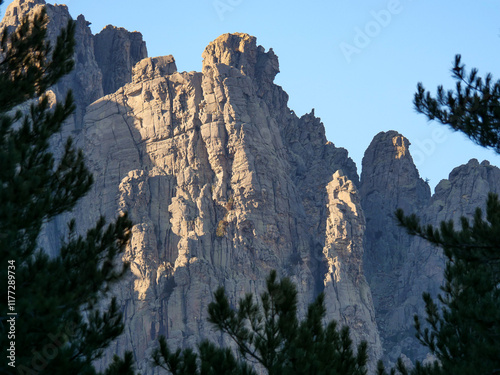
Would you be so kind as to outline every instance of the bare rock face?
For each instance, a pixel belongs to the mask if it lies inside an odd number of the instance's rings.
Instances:
[[[103,96],[102,81],[102,73],[97,64],[95,58],[93,51],[93,36],[89,27],[89,22],[86,21],[83,15],[78,15],[76,22],[75,39],[76,45],[74,58],[75,64],[74,70],[60,81],[56,86],[55,90],[58,97],[63,97],[70,90],[72,90],[76,105],[75,118],[76,129],[80,128],[82,125],[85,108],[94,101]],[[64,19],[64,23],[53,21],[57,10],[67,8],[64,6],[53,6],[47,5],[49,18],[54,24],[52,28],[52,34],[55,39],[61,26],[67,24],[67,19]],[[66,9],[64,13],[69,19],[69,14]]]
[[[328,316],[350,326],[355,341],[367,340],[370,344],[372,365],[381,353],[370,291],[363,274],[362,241],[365,223],[356,186],[358,182],[355,166],[345,151],[326,141],[323,125],[311,114],[298,118],[286,105],[288,97],[273,81],[279,67],[274,53],[256,45],[256,39],[246,34],[225,34],[208,45],[205,51],[202,72],[178,73],[172,56],[144,59],[135,65],[130,83],[87,107],[82,134],[77,140],[88,156],[88,164],[97,178],[92,193],[80,204],[79,218],[90,224],[99,213],[112,218],[118,211],[127,210],[134,222],[133,237],[124,257],[132,266],[132,275],[115,290],[124,308],[126,332],[109,353],[132,349],[142,373],[148,373],[148,357],[159,335],[166,335],[172,346],[193,346],[202,337],[221,340],[206,321],[207,307],[216,288],[223,284],[233,304],[247,292],[261,293],[270,269],[277,269],[280,275],[291,277],[298,287],[301,314],[320,291],[326,292]]]
[[[76,108],[71,124],[66,125],[66,131],[78,130],[82,127],[85,110],[87,106],[104,95],[114,91],[131,80],[132,68],[135,63],[147,56],[147,50],[141,34],[137,32],[130,33],[124,29],[109,26],[96,36],[92,35],[88,22],[82,14],[76,18],[75,39],[74,70],[61,79],[51,90],[57,100],[63,101],[69,90],[72,90]],[[15,0],[7,8],[5,16],[0,24],[0,30],[6,26],[11,33],[20,23],[24,16],[30,17],[39,12],[45,7],[49,21],[47,27],[47,38],[54,47],[61,29],[66,26],[71,17],[66,5],[56,5],[46,4],[44,0]]]
[[[430,188],[420,177],[409,152],[409,141],[400,134],[394,131],[378,133],[364,154],[360,189],[362,206],[366,216],[367,224],[365,235],[365,245],[364,260],[366,276],[372,290],[378,326],[382,337],[385,351],[393,353],[388,359],[394,362],[401,353],[400,347],[405,339],[415,341],[412,329],[414,310],[421,299],[421,293],[411,297],[416,299],[413,306],[407,306],[408,294],[414,283],[409,277],[407,268],[409,264],[416,265],[414,257],[408,250],[413,240],[403,229],[397,226],[394,214],[397,208],[403,208],[406,214],[421,213],[430,200]]]
[[[133,67],[132,83],[137,83],[142,82],[146,80],[150,80],[175,73],[177,70],[174,57],[170,55],[168,56],[163,56],[151,58],[146,58],[142,60]]]
[[[373,305],[370,289],[364,275],[363,268],[363,236],[365,229],[365,221],[361,206],[360,197],[354,184],[339,170],[332,176],[332,180],[327,186],[328,197],[325,245],[323,249],[327,271],[324,277],[324,292],[326,296],[326,307],[337,320],[352,327],[356,332],[361,333],[364,340],[373,343],[374,339],[370,333],[371,329],[370,324],[374,318]]]
[[[103,75],[103,91],[104,95],[114,92],[119,88],[127,83],[131,82],[132,74],[132,67],[141,60],[147,57],[146,43],[142,40],[142,34],[138,32],[130,32],[123,28],[108,25],[100,32],[94,36],[94,50],[96,61]]]
[[[471,159],[466,165],[462,165],[454,169],[450,174],[448,180],[443,180],[437,185],[429,206],[427,216],[429,221],[433,219],[437,222],[445,220],[454,220],[455,223],[459,223],[460,216],[473,217],[476,207],[483,208],[483,213],[486,206],[486,198],[489,192],[499,193],[500,169],[491,165],[487,160],[480,163],[475,159]]]
[[[374,139],[365,154],[361,179],[361,200],[367,223],[364,240],[364,264],[367,278],[372,292],[378,326],[383,343],[385,358],[388,362],[395,362],[400,355],[415,360],[424,360],[428,352],[414,337],[413,318],[415,314],[425,318],[424,304],[421,297],[423,292],[429,292],[432,296],[436,296],[443,281],[444,259],[442,252],[424,241],[406,234],[405,230],[397,226],[394,215],[396,208],[403,208],[406,214],[416,213],[421,219],[423,223],[437,225],[442,221],[451,219],[458,223],[461,216],[472,217],[476,207],[485,207],[486,198],[489,191],[497,192],[500,180],[499,169],[490,165],[486,161],[480,164],[474,159],[467,164],[454,169],[447,180],[443,180],[438,184],[431,198],[428,185],[420,178],[409,153],[409,143],[407,139],[393,131],[379,133]]]
[[[15,30],[16,26],[20,24],[23,19],[23,17],[33,10],[36,12],[40,11],[45,4],[45,0],[17,0],[10,3],[5,12],[5,14],[0,24],[1,29],[7,27],[9,33]]]
[[[82,123],[84,111],[88,104],[103,96],[101,72],[94,58],[92,34],[84,17],[80,15],[76,20],[75,39],[76,43],[74,59],[75,65],[73,71],[63,78],[51,89],[57,100],[63,101],[68,91],[72,89],[76,107],[71,128],[80,128]],[[8,6],[4,17],[0,25],[0,30],[6,26],[10,33],[20,24],[24,16],[32,17],[45,7],[49,20],[47,27],[47,39],[54,47],[61,29],[66,26],[71,17],[66,5],[56,5],[46,4],[44,0],[15,0]]]

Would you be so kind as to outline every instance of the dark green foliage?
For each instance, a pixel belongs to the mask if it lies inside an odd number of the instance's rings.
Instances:
[[[425,373],[466,374],[493,374],[495,370],[500,369],[500,204],[497,194],[490,193],[487,201],[486,220],[483,219],[482,211],[478,208],[472,222],[463,217],[461,221],[461,230],[455,230],[453,221],[442,222],[439,229],[428,226],[422,227],[415,215],[405,216],[400,209],[396,213],[398,220],[409,232],[443,248],[447,261],[444,275],[445,281],[442,287],[443,294],[438,297],[439,303],[434,302],[428,293],[424,294],[428,327],[423,327],[419,318],[415,316],[415,326],[417,330],[417,337],[439,361],[442,368],[435,372],[415,372],[416,374]]]
[[[123,359],[115,355],[112,363],[106,370],[103,375],[134,375],[133,366],[134,360],[133,362],[133,357],[131,352],[126,352]]]
[[[174,354],[169,350],[164,337],[160,337],[159,342],[159,348],[154,352],[153,357],[156,366],[160,367],[175,375],[201,374],[202,375],[256,375],[253,369],[244,362],[237,360],[230,349],[220,348],[207,341],[203,341],[199,346],[199,354],[197,354],[191,349],[186,349],[182,351],[178,348]]]
[[[69,22],[67,28],[62,31],[50,62],[47,56],[51,48],[45,41],[47,17],[44,10],[31,21],[26,18],[15,32],[8,36],[4,30],[0,47],[0,53],[5,54],[5,58],[0,64],[0,180],[3,184],[0,188],[0,238],[9,247],[2,247],[7,251],[14,250],[17,255],[24,259],[35,250],[37,237],[43,222],[63,212],[70,210],[83,195],[89,190],[92,183],[92,175],[85,169],[82,153],[72,147],[71,139],[68,139],[62,159],[56,167],[53,155],[48,152],[48,143],[51,136],[59,131],[64,120],[70,116],[74,109],[72,97],[70,93],[64,104],[58,104],[53,111],[48,112],[48,101],[45,97],[36,104],[31,105],[30,113],[26,115],[19,113],[5,114],[15,106],[41,94],[71,69],[74,44],[74,22]]]
[[[42,95],[50,86],[54,84],[63,76],[72,70],[74,63],[72,59],[75,45],[74,36],[75,23],[71,20],[65,29],[61,30],[54,49],[46,39],[47,34],[46,27],[48,19],[44,9],[30,21],[26,16],[15,32],[9,35],[6,28],[2,33],[0,43],[0,50],[3,56],[0,66],[0,113],[6,112],[15,106],[37,96]]]
[[[332,321],[325,326],[323,321],[325,316],[324,298],[322,294],[309,306],[306,318],[300,323],[297,318],[297,292],[295,286],[287,277],[278,282],[276,272],[272,271],[267,280],[267,291],[260,296],[260,304],[256,302],[254,296],[250,294],[239,301],[239,307],[236,311],[230,305],[223,288],[219,288],[214,294],[215,301],[209,305],[209,320],[217,329],[230,337],[238,350],[238,360],[228,348],[219,348],[205,341],[199,347],[200,355],[195,354],[191,349],[177,350],[174,354],[169,350],[164,339],[160,340],[160,347],[155,353],[154,362],[173,374],[255,374],[248,365],[255,364],[269,374],[309,374],[313,375],[332,374],[358,375],[366,374],[367,346],[365,342],[361,343],[354,354],[348,328],[344,327],[339,332],[336,322]],[[234,372],[225,372],[232,367]]]
[[[107,226],[103,218],[84,236],[77,236],[75,220],[69,223],[69,237],[60,245],[59,256],[51,258],[37,247],[37,241],[44,223],[59,214],[70,211],[92,186],[92,176],[85,167],[83,153],[74,147],[70,138],[57,162],[49,149],[49,139],[60,130],[63,123],[75,109],[71,95],[51,109],[43,92],[72,69],[74,48],[74,22],[70,21],[60,35],[54,48],[45,42],[47,17],[43,11],[32,19],[25,18],[15,32],[9,35],[5,32],[1,36],[0,89],[0,277],[5,286],[0,289],[0,348],[10,348],[14,342],[15,367],[9,366],[5,358],[0,363],[0,374],[96,374],[92,362],[102,356],[104,350],[123,330],[122,315],[115,300],[111,300],[104,311],[97,309],[96,304],[104,296],[110,285],[121,277],[128,267],[116,268],[114,263],[129,239],[131,224],[126,215],[120,217]],[[116,359],[104,374],[131,374],[132,357],[127,354],[124,359]],[[33,99],[28,113],[17,112],[14,106]],[[15,313],[15,331],[10,331],[11,324],[7,320]],[[15,288],[8,291],[6,281],[15,279]],[[6,305],[9,297],[15,304]]]
[[[420,82],[414,98],[414,104],[417,111],[426,115],[429,120],[436,120],[449,126],[456,131],[461,131],[477,144],[490,148],[500,154],[500,81],[493,82],[491,74],[488,74],[484,80],[478,76],[476,69],[472,69],[468,76],[464,66],[461,62],[461,55],[456,55],[454,66],[451,71],[453,76],[457,81],[455,91],[445,91],[442,86],[438,87],[436,99],[432,97],[430,93],[426,91]]]

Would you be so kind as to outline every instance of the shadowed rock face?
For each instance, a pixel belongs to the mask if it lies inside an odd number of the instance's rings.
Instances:
[[[58,101],[62,101],[69,90],[72,90],[76,106],[76,110],[72,119],[72,127],[81,128],[85,109],[90,103],[103,96],[102,83],[102,74],[95,60],[93,49],[93,37],[87,22],[81,14],[76,20],[75,37],[76,42],[74,59],[75,65],[73,71],[63,78],[51,89]],[[68,22],[71,18],[67,6],[46,4],[44,0],[16,0],[7,7],[4,17],[0,24],[0,29],[7,27],[9,31],[13,31],[25,15],[34,15],[41,11],[45,6],[49,20],[47,28],[47,39],[54,47],[61,28],[66,27]]]
[[[413,315],[421,300],[421,292],[410,296],[409,292],[416,282],[414,273],[408,274],[415,262],[419,263],[423,260],[418,258],[419,254],[413,254],[407,250],[415,239],[407,235],[404,229],[397,226],[394,214],[397,208],[403,208],[406,214],[414,213],[421,214],[430,200],[430,188],[420,177],[409,151],[410,142],[400,134],[394,131],[390,131],[377,134],[364,154],[360,189],[362,206],[367,222],[364,240],[365,245],[364,262],[367,279],[372,290],[378,326],[381,334],[386,352],[393,352],[395,347],[400,347],[405,339],[414,341],[413,324]],[[389,358],[392,362],[400,355],[400,351]],[[413,302],[408,304],[408,298]],[[417,342],[416,347],[420,348]]]
[[[108,25],[99,33],[94,36],[94,52],[97,63],[103,74],[103,91],[104,95],[112,93],[125,84],[131,82],[132,74],[132,67],[138,62],[147,56],[146,43],[143,41],[142,36],[139,32],[130,32],[125,29]]]
[[[421,240],[407,235],[403,229],[398,227],[393,214],[397,208],[402,208],[406,214],[416,213],[421,218],[423,223],[437,225],[444,220],[453,220],[458,223],[461,216],[472,217],[476,207],[484,208],[487,195],[489,191],[497,192],[500,180],[500,170],[492,166],[486,161],[480,164],[474,159],[452,171],[448,180],[443,180],[438,184],[432,197],[428,186],[420,177],[410,157],[408,140],[395,131],[378,133],[364,155],[360,190],[362,207],[366,217],[366,228],[364,240],[364,265],[368,282],[372,292],[378,326],[383,343],[385,359],[394,363],[401,354],[412,359],[424,360],[427,352],[414,337],[413,317],[416,313],[424,318],[425,314],[422,292],[429,292],[436,297],[443,280],[444,260],[441,250]]]
[[[64,100],[68,91],[72,90],[76,106],[72,126],[78,129],[82,126],[85,109],[89,104],[107,94],[115,91],[126,83],[131,82],[132,68],[139,60],[147,57],[147,50],[141,34],[137,32],[128,32],[127,30],[109,25],[98,34],[93,36],[89,27],[90,23],[86,21],[83,15],[79,15],[76,20],[75,39],[76,44],[74,58],[75,66],[72,72],[60,80],[52,89],[58,100]],[[38,13],[45,6],[49,20],[47,28],[47,38],[54,47],[61,28],[66,26],[71,17],[67,5],[56,5],[46,4],[44,0],[16,0],[10,4],[0,25],[0,29],[7,27],[9,31],[13,31],[25,15],[32,15]]]

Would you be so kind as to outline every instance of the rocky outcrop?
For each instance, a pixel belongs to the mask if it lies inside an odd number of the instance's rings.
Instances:
[[[477,207],[484,207],[488,191],[497,191],[500,180],[500,170],[486,162],[480,164],[475,160],[471,160],[468,164],[454,169],[447,180],[443,180],[438,184],[432,197],[428,186],[419,176],[410,155],[408,140],[396,132],[390,131],[376,136],[364,155],[360,189],[362,206],[366,216],[364,264],[368,281],[372,292],[377,321],[383,344],[386,361],[394,363],[400,355],[415,360],[423,360],[428,352],[414,337],[413,318],[415,314],[425,317],[424,305],[421,297],[423,292],[429,292],[436,297],[443,280],[444,259],[441,251],[422,240],[410,236],[396,224],[394,213],[397,208],[402,208],[406,214],[416,213],[421,219],[423,223],[437,225],[444,220],[453,220],[458,223],[461,216],[471,217]]]
[[[89,104],[103,95],[102,86],[102,75],[94,59],[92,35],[88,23],[82,15],[76,20],[75,35],[76,44],[74,57],[75,65],[74,70],[69,74],[61,79],[51,90],[58,101],[63,101],[67,93],[71,88],[75,101],[76,107],[72,128],[81,126],[85,109]],[[49,20],[47,27],[47,39],[54,47],[61,29],[66,26],[71,18],[67,6],[46,4],[44,0],[15,0],[7,7],[4,18],[0,24],[0,30],[7,28],[10,33],[20,24],[23,17],[27,15],[32,16],[40,12],[45,6]]]
[[[330,311],[332,316],[342,323],[348,325],[363,335],[363,339],[374,344],[374,338],[371,334],[370,324],[375,319],[370,289],[364,275],[363,268],[363,236],[365,229],[365,221],[361,206],[360,197],[354,184],[339,169],[332,177],[332,181],[327,185],[328,199],[328,209],[325,236],[325,245],[323,251],[325,263],[327,270],[324,277],[324,281],[327,311]]]
[[[115,345],[113,351],[133,350],[143,373],[147,373],[147,359],[158,335],[166,335],[173,346],[193,345],[202,337],[220,340],[206,320],[206,309],[216,288],[223,284],[233,304],[247,292],[261,292],[270,269],[277,269],[280,275],[291,277],[298,287],[301,314],[320,291],[326,291],[329,318],[351,326],[355,342],[365,339],[369,342],[373,362],[380,354],[380,346],[369,288],[363,275],[362,244],[364,221],[356,186],[358,179],[354,163],[347,156],[347,152],[326,141],[323,125],[312,114],[299,118],[286,107],[287,95],[272,82],[278,70],[278,62],[273,52],[256,45],[256,39],[246,34],[226,34],[213,42],[205,49],[202,73],[178,73],[172,57],[147,58],[135,65],[131,83],[87,107],[82,134],[78,139],[88,158],[88,165],[95,172],[96,181],[93,191],[81,204],[78,217],[91,223],[99,213],[111,217],[119,210],[128,210],[135,224],[131,243],[124,258],[131,262],[133,275],[115,291],[124,307],[127,332]]]
[[[411,331],[415,309],[408,309],[405,303],[408,297],[408,291],[413,285],[413,280],[409,280],[405,268],[416,260],[408,250],[414,239],[408,236],[403,229],[398,227],[394,215],[397,208],[403,208],[407,214],[422,213],[430,198],[430,188],[420,177],[409,151],[409,141],[394,130],[377,134],[366,151],[363,159],[360,190],[363,210],[366,216],[367,224],[364,241],[365,245],[364,260],[366,276],[372,290],[378,326],[383,339],[386,352],[391,352],[390,360],[395,360],[401,353],[400,347],[405,340],[413,340],[414,335]],[[418,301],[421,295],[411,297]]]
[[[487,160],[480,163],[475,159],[471,159],[468,163],[455,168],[450,174],[448,179],[442,181],[437,185],[429,206],[426,210],[426,217],[428,222],[438,222],[452,220],[458,224],[461,216],[473,217],[476,207],[480,207],[484,212],[486,205],[486,198],[489,192],[500,193],[500,169],[492,165]]]
[[[81,128],[86,107],[103,95],[102,82],[102,73],[97,64],[95,58],[93,51],[93,36],[89,27],[90,23],[86,21],[83,15],[77,16],[75,32],[75,51],[74,58],[75,66],[72,72],[59,81],[54,89],[55,93],[58,98],[63,98],[70,89],[72,91],[76,106],[74,117],[75,126],[77,129]],[[47,11],[50,20],[49,27],[49,32],[55,42],[61,25],[65,25],[70,17],[68,12],[66,6],[60,5],[51,6],[47,5]],[[54,17],[58,13],[62,13],[63,17]]]
[[[147,50],[141,34],[137,32],[129,32],[124,29],[109,26],[94,37],[89,27],[90,23],[86,21],[83,15],[79,15],[75,22],[75,50],[74,59],[75,65],[73,71],[59,81],[51,90],[57,100],[63,101],[70,89],[73,93],[76,109],[71,123],[66,126],[66,131],[78,130],[82,127],[85,110],[87,106],[104,95],[115,90],[131,80],[131,72],[134,64],[147,56]],[[56,5],[46,4],[44,0],[15,0],[7,7],[4,18],[0,24],[0,30],[6,27],[11,32],[18,26],[25,15],[33,16],[45,7],[49,21],[47,27],[47,39],[54,47],[61,29],[66,26],[71,17],[67,5]]]
[[[101,70],[103,77],[103,91],[104,95],[112,93],[127,83],[131,82],[132,74],[132,67],[141,60],[147,57],[146,43],[142,40],[142,34],[138,32],[130,32],[123,28],[108,25],[100,32],[94,36],[94,52],[97,64]]]

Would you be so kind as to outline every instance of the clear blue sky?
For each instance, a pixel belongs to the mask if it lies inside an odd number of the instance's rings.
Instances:
[[[257,43],[268,49],[272,47],[279,58],[281,71],[275,80],[290,96],[289,107],[300,116],[313,108],[325,125],[327,138],[337,146],[346,147],[360,170],[363,153],[378,131],[397,130],[413,142],[410,148],[422,177],[429,178],[432,188],[456,166],[467,162],[470,158],[487,159],[493,164],[500,165],[500,156],[474,145],[461,134],[452,132],[437,124],[429,123],[413,109],[412,100],[416,85],[420,81],[433,92],[439,83],[451,89],[454,85],[449,73],[455,54],[460,53],[467,67],[477,67],[480,73],[492,72],[496,79],[500,79],[500,0],[467,1],[463,0],[320,0],[301,1],[261,0],[197,0],[185,1],[153,0],[66,0],[72,17],[84,14],[95,34],[108,24],[142,32],[150,56],[173,54],[180,71],[201,70],[201,54],[207,44],[221,34],[229,32],[245,32],[257,37]],[[360,31],[366,34],[365,38],[359,36]]]

